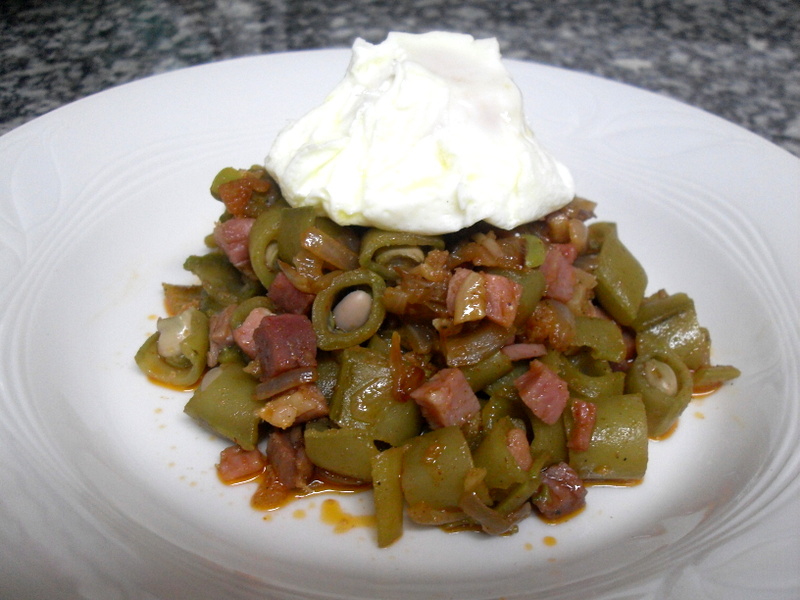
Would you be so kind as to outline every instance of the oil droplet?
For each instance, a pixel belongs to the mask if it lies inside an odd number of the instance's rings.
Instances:
[[[321,509],[321,518],[324,523],[333,526],[335,533],[344,533],[356,527],[371,527],[375,525],[375,518],[371,515],[352,515],[343,511],[338,501],[334,499],[327,499],[322,502]]]
[[[704,419],[705,417],[705,416],[702,412],[698,411],[697,410],[694,414],[695,417],[699,419]]]
[[[533,549],[533,545],[529,542],[527,542],[526,544],[525,542],[524,549],[528,551],[529,551]]]
[[[545,536],[543,539],[543,543],[547,546],[552,547],[556,545],[557,541],[555,537],[551,536]]]
[[[293,512],[293,517],[296,519],[304,519],[306,516],[306,511],[302,509],[298,509]]]

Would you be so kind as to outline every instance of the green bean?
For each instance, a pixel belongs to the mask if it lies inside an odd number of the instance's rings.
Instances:
[[[399,447],[388,449],[373,457],[371,464],[372,468],[373,493],[375,512],[378,546],[382,548],[389,546],[402,536],[404,500],[401,483],[403,455],[406,448]]]
[[[708,365],[710,352],[710,338],[707,330],[699,325],[694,303],[686,294],[679,293],[669,296],[657,295],[645,300],[633,326],[637,333],[636,342],[638,352],[647,354],[650,349],[655,351],[668,349],[676,353],[689,369],[693,370]]]
[[[531,426],[533,433],[533,438],[531,444],[531,450],[533,455],[547,455],[544,466],[546,466],[568,461],[567,440],[563,417],[559,419],[550,426],[531,413],[530,420]]]
[[[400,275],[391,267],[395,264],[410,266],[423,261],[419,258],[424,258],[424,253],[420,256],[413,249],[444,249],[444,242],[441,237],[397,232],[392,232],[376,229],[370,229],[363,235],[359,257],[360,266],[375,272],[386,280],[396,280]]]
[[[387,357],[366,348],[355,346],[343,351],[340,358],[340,367],[337,384],[330,401],[330,418],[339,426],[364,431],[373,439],[397,446],[418,434],[422,425],[422,418],[416,403],[397,401],[394,396],[391,373]]]
[[[696,370],[693,374],[693,387],[695,392],[701,393],[712,389],[728,381],[735,379],[741,375],[741,371],[735,367],[726,365],[717,365],[713,366],[702,367]]]
[[[629,325],[634,321],[642,301],[647,284],[647,276],[639,262],[616,236],[606,235],[599,253],[597,267],[594,273],[597,279],[596,296],[602,307],[617,321],[623,325]]]
[[[583,352],[567,357],[554,351],[549,351],[541,360],[555,371],[567,384],[572,395],[590,399],[605,395],[618,395],[624,392],[625,373],[612,371],[610,365],[605,361],[596,360],[587,352]]]
[[[288,208],[281,211],[280,227],[277,233],[278,253],[279,259],[291,265],[294,258],[302,250],[302,241],[304,232],[314,225],[317,217],[314,207],[301,207],[297,208]]]
[[[254,393],[258,381],[244,371],[241,364],[226,363],[209,372],[204,383],[195,392],[184,408],[186,414],[204,423],[214,431],[238,444],[248,451],[254,449],[258,441],[259,426],[261,422],[257,412],[264,405],[263,401],[254,400]]]
[[[483,391],[491,397],[502,397],[512,399],[519,400],[519,394],[517,389],[514,384],[515,380],[529,370],[529,361],[514,363],[512,369],[507,373],[485,387]]]
[[[249,234],[249,258],[254,272],[263,286],[268,289],[277,274],[277,268],[275,264],[278,243],[277,238],[282,221],[281,216],[284,209],[275,205],[266,209],[257,217]]]
[[[314,300],[312,308],[312,321],[318,340],[318,347],[323,350],[337,350],[357,345],[367,340],[379,330],[385,316],[385,308],[382,299],[385,283],[378,275],[366,269],[360,268],[355,270],[344,272],[333,278],[328,287],[318,293]],[[368,318],[364,324],[351,331],[343,331],[335,327],[332,317],[333,307],[346,290],[359,289],[367,288],[372,296],[372,301]]]
[[[624,362],[627,351],[621,328],[613,321],[608,319],[578,316],[575,318],[576,332],[575,345],[589,348],[593,358],[618,363]]]
[[[185,331],[181,334],[170,333],[172,350],[163,354],[159,350],[159,342],[164,345],[165,339],[161,339],[162,333],[158,331],[149,337],[136,353],[135,362],[146,375],[157,381],[174,386],[192,386],[199,380],[206,368],[206,358],[209,347],[208,319],[204,313],[194,308],[189,308],[179,315],[160,320],[162,325],[173,322]]]
[[[495,508],[499,513],[506,514],[516,510],[530,499],[539,489],[541,485],[541,470],[548,464],[550,459],[546,452],[541,454],[534,456],[533,464],[527,472],[527,476],[525,480],[511,488],[508,494],[497,504]]]
[[[319,353],[317,360],[317,379],[316,384],[325,398],[330,402],[334,394],[340,371],[340,365],[331,355]]]
[[[346,428],[324,428],[310,425],[305,428],[304,438],[306,454],[313,464],[323,469],[362,481],[368,482],[372,481],[372,462],[379,452],[371,436],[361,430]]]
[[[482,531],[490,535],[501,535],[515,533],[518,529],[517,524],[523,519],[529,516],[532,511],[531,505],[526,503],[522,505],[515,511],[504,513],[492,508],[483,502],[476,491],[465,491],[459,502],[459,506],[470,519],[478,523]]]
[[[441,343],[446,362],[449,367],[463,367],[475,364],[487,358],[502,347],[508,339],[508,329],[487,320],[481,322],[475,327],[454,335],[444,338]]]
[[[605,239],[609,237],[617,237],[617,227],[615,223],[607,222],[597,222],[590,225],[588,229],[587,250],[591,253],[598,253],[600,250]]]
[[[541,266],[544,261],[546,253],[546,249],[542,240],[537,236],[530,234],[522,234],[521,236],[525,241],[525,267],[529,269],[533,269]]]
[[[255,308],[265,308],[271,311],[275,311],[275,305],[267,296],[254,296],[244,301],[238,305],[231,315],[230,322],[231,329],[235,329],[241,326],[244,321]]]
[[[237,344],[232,344],[221,349],[217,358],[217,362],[220,364],[235,362],[236,363],[243,363],[250,359],[248,358]]]
[[[239,303],[264,291],[259,283],[247,277],[235,267],[231,263],[225,255],[219,252],[211,252],[201,256],[189,256],[184,263],[184,268],[193,273],[200,279],[203,291],[207,295],[203,309],[212,309]]]
[[[596,407],[596,421],[588,450],[581,452],[569,449],[569,464],[583,480],[619,481],[624,482],[641,480],[645,474],[648,458],[648,440],[647,417],[643,401],[640,394],[627,394],[615,396],[603,396],[592,400]],[[573,421],[570,411],[564,411],[564,418],[568,436]]]
[[[481,420],[484,430],[488,430],[492,428],[504,418],[509,418],[518,427],[525,429],[525,424],[528,419],[528,414],[524,405],[518,395],[512,396],[492,395],[483,405],[481,409]]]
[[[505,490],[516,484],[522,483],[527,477],[527,473],[519,465],[509,449],[508,444],[508,432],[517,427],[509,417],[504,417],[495,423],[484,436],[479,446],[473,453],[474,467],[486,469],[485,483],[490,490],[494,489]]]
[[[191,307],[199,307],[201,298],[201,293],[202,287],[198,285],[176,285],[163,283],[162,287],[164,294],[164,302],[167,309],[167,314],[172,315],[176,315]]]
[[[466,366],[461,369],[473,391],[477,392],[484,389],[488,385],[511,371],[513,367],[513,363],[502,351],[498,350],[482,361],[473,365]]]
[[[472,458],[466,440],[458,427],[452,426],[431,431],[408,441],[403,459],[403,466],[401,483],[406,502],[412,507],[421,503],[435,510],[456,508],[464,491],[465,478],[473,466]]]
[[[692,374],[680,358],[673,352],[666,350],[637,356],[626,377],[626,393],[641,393],[647,414],[648,430],[649,437],[656,438],[664,436],[675,423],[692,398],[693,383]]]

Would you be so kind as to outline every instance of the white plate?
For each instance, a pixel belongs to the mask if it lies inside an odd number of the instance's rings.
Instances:
[[[591,488],[585,512],[557,527],[530,518],[515,536],[493,539],[466,532],[451,534],[411,527],[393,548],[377,550],[372,530],[361,526],[340,534],[320,518],[323,497],[314,497],[266,517],[248,507],[249,487],[222,487],[212,468],[223,443],[203,432],[181,412],[186,395],[152,386],[136,370],[132,357],[162,310],[159,282],[191,281],[180,266],[184,257],[199,250],[221,208],[206,193],[218,168],[261,163],[278,128],[320,102],[344,72],[350,53],[334,50],[254,57],[174,72],[113,89],[53,112],[0,138],[0,424],[3,492],[0,501],[0,593],[3,597],[170,598],[516,598],[520,597],[789,598],[800,592],[798,394],[800,160],[745,131],[707,114],[659,96],[581,74],[515,61],[507,63],[525,96],[531,124],[543,142],[573,170],[580,194],[598,201],[600,219],[618,221],[622,237],[647,267],[652,287],[690,293],[713,337],[715,362],[740,366],[743,377],[712,397],[691,403],[673,437],[654,444],[646,482],[632,489]],[[338,498],[344,511],[356,515],[370,512],[369,495]]]

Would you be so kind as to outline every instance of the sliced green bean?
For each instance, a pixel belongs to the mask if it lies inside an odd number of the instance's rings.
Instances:
[[[357,345],[367,340],[375,334],[382,324],[385,316],[385,309],[382,299],[386,284],[378,275],[366,269],[360,268],[355,270],[344,272],[334,277],[329,286],[316,295],[312,308],[312,321],[317,337],[319,348],[323,350],[338,350]],[[364,289],[369,291],[372,301],[368,317],[364,324],[352,331],[343,331],[335,327],[332,316],[333,307],[346,291],[351,291],[357,289]]]
[[[376,229],[370,229],[363,235],[359,257],[360,266],[375,272],[383,278],[392,281],[398,278],[397,272],[391,266],[396,265],[408,267],[420,262],[424,259],[424,252],[433,249],[443,250],[445,245],[441,237],[415,234],[404,232],[392,232]],[[418,253],[414,249],[424,250]]]
[[[497,422],[484,436],[479,446],[473,453],[473,459],[475,466],[486,470],[485,483],[490,489],[505,490],[516,484],[522,483],[527,477],[527,473],[519,465],[509,449],[508,444],[508,432],[516,427],[510,418],[504,417]]]
[[[164,352],[163,348],[165,340],[161,339],[162,333],[158,331],[149,337],[136,353],[135,362],[146,375],[157,381],[174,386],[192,386],[199,380],[206,368],[209,345],[208,326],[208,319],[204,313],[194,308],[190,308],[179,315],[165,319],[161,319],[162,323],[177,320],[176,324],[182,329],[182,333],[173,332],[168,335],[173,338],[170,342],[172,349],[168,352]]]
[[[340,358],[340,366],[337,383],[330,401],[330,418],[340,426],[365,432],[371,439],[380,441],[396,446],[419,434],[422,426],[422,418],[417,404],[413,402],[401,402],[396,400],[393,391],[391,370],[389,366],[388,357],[363,347],[356,346],[343,351]]]
[[[624,394],[626,395],[598,397],[592,400],[596,407],[596,421],[588,450],[581,452],[569,449],[569,463],[582,479],[592,481],[612,481],[627,482],[640,480],[644,477],[648,460],[648,438],[647,417],[643,401],[640,394]],[[570,411],[564,411],[564,418],[568,436],[572,424]]]
[[[685,294],[680,293],[668,296],[657,295],[645,301],[633,325],[637,333],[636,342],[638,352],[645,354],[651,351],[670,350],[676,353],[689,369],[693,370],[709,364],[710,348],[710,338],[707,330],[700,326],[693,301]]]
[[[252,311],[256,308],[265,308],[271,311],[275,311],[274,303],[267,296],[254,296],[242,302],[236,307],[231,315],[230,322],[231,329],[235,329],[241,326]]]
[[[594,359],[621,363],[626,357],[626,347],[621,328],[613,321],[608,319],[578,316],[574,319],[576,327],[575,345],[589,348]]]
[[[572,395],[590,399],[606,395],[618,395],[624,393],[625,373],[612,371],[610,365],[605,361],[596,360],[587,352],[578,353],[568,357],[554,351],[550,351],[540,360],[553,369],[567,384]]]
[[[531,450],[534,455],[547,455],[544,466],[548,466],[562,462],[568,462],[567,438],[564,425],[563,416],[551,425],[545,423],[531,413],[530,421],[533,434],[533,438],[531,444]]]
[[[243,273],[233,266],[225,255],[219,252],[211,252],[200,256],[196,255],[188,257],[184,263],[184,268],[193,273],[200,279],[203,290],[207,295],[211,306],[222,307],[237,303],[263,292],[260,283],[247,277]]]
[[[714,388],[741,375],[741,371],[735,367],[727,365],[717,365],[713,366],[702,367],[693,372],[693,386],[695,392],[703,392]]]
[[[542,240],[537,236],[530,234],[522,234],[521,236],[525,241],[525,256],[524,261],[527,268],[531,269],[539,267],[543,264],[546,253],[546,247]]]
[[[254,449],[258,441],[259,428],[261,421],[257,411],[264,406],[264,402],[253,399],[257,380],[243,370],[243,365],[234,363],[226,363],[209,372],[203,385],[198,388],[184,408],[186,414],[204,423],[214,431],[238,444],[246,450]]]
[[[598,258],[598,262],[595,274],[597,279],[596,296],[602,307],[622,325],[629,325],[634,321],[642,301],[647,284],[647,276],[641,265],[622,242],[615,236],[605,236]]]
[[[497,380],[511,371],[513,367],[513,363],[502,351],[498,350],[482,361],[473,365],[466,366],[461,369],[473,391],[478,392]]]
[[[324,428],[313,426],[307,426],[304,433],[305,451],[311,462],[323,469],[362,481],[368,482],[372,481],[372,462],[379,453],[371,436],[360,430],[345,428]]]
[[[375,512],[378,546],[382,548],[387,547],[401,537],[403,529],[403,518],[404,500],[401,482],[404,447],[386,449],[372,458],[372,469],[373,493]]]
[[[402,484],[405,499],[410,506],[422,503],[433,509],[445,509],[456,508],[464,491],[464,485],[467,474],[473,467],[472,457],[464,435],[458,427],[453,426],[434,430],[415,438],[408,442],[403,459]]]
[[[369,229],[361,239],[361,251],[358,258],[360,266],[375,272],[386,280],[395,281],[399,276],[392,266],[399,266],[410,267],[423,261],[427,250],[444,250],[444,241],[440,237],[410,233]]]
[[[693,383],[692,374],[680,358],[673,352],[667,350],[637,356],[626,377],[626,393],[639,393],[642,397],[647,414],[648,430],[649,437],[656,438],[664,436],[673,426],[692,398]]]
[[[315,209],[311,207],[286,208],[281,212],[280,227],[277,233],[278,253],[278,257],[286,263],[292,264],[294,257],[302,250],[302,241],[304,232],[314,225],[317,217]]]
[[[250,262],[255,273],[264,288],[268,289],[278,272],[276,261],[278,250],[277,236],[281,226],[283,209],[275,204],[261,213],[256,219],[250,232],[248,246]]]

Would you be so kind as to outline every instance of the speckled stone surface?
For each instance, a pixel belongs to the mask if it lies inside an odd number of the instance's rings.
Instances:
[[[0,134],[64,104],[119,84],[170,70],[239,56],[298,49],[349,46],[355,37],[380,42],[390,30],[418,32],[443,29],[499,38],[503,55],[591,73],[654,91],[703,109],[742,126],[800,157],[800,0],[621,0],[614,2],[590,0],[518,0],[514,1],[392,0],[89,0],[81,2],[3,0],[0,4]]]

